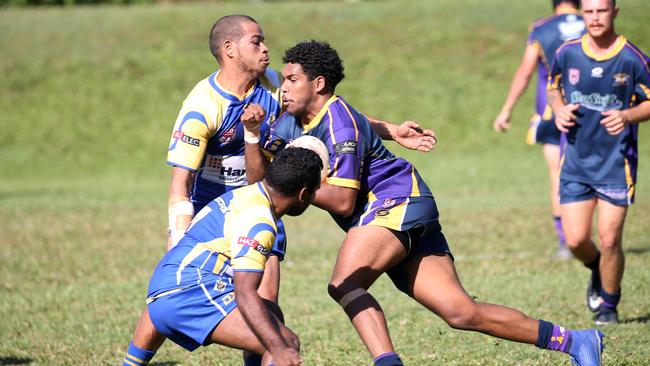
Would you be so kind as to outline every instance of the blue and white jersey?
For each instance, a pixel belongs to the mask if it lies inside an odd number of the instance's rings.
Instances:
[[[218,71],[198,83],[186,98],[176,121],[168,150],[167,163],[173,166],[180,167],[197,173],[191,192],[191,199],[197,212],[206,204],[223,193],[247,184],[244,155],[244,131],[240,119],[245,107],[249,104],[260,104],[267,113],[261,128],[261,136],[266,136],[270,125],[281,113],[281,100],[280,93],[281,75],[274,70],[268,69],[265,73],[250,90],[243,95],[236,95],[223,88],[217,81]]]
[[[620,184],[635,185],[638,156],[637,146],[638,124],[629,124],[621,134],[614,136],[610,135],[600,123],[603,118],[602,112],[615,109],[623,110],[648,101],[650,97],[650,70],[648,57],[622,36],[619,36],[613,49],[608,54],[598,55],[589,48],[587,35],[579,39],[565,43],[558,50],[551,68],[548,88],[560,90],[566,103],[579,104],[579,108],[575,113],[578,117],[575,125],[563,137],[566,141],[562,151],[562,159],[561,178],[584,183],[599,184]]]

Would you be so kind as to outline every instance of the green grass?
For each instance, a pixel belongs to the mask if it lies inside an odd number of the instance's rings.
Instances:
[[[192,4],[151,6],[8,9],[0,10],[0,127],[0,319],[0,364],[68,365],[118,364],[142,307],[149,275],[165,247],[167,168],[164,162],[169,134],[181,102],[193,85],[217,67],[206,47],[207,33],[215,18],[235,11],[253,15],[265,28],[274,68],[279,68],[282,51],[301,39],[328,39],[344,58],[347,77],[337,91],[364,113],[392,120],[415,119],[438,132],[440,142],[434,153],[414,154],[391,145],[392,150],[414,161],[437,197],[444,231],[456,256],[458,271],[468,292],[483,301],[507,304],[534,316],[577,328],[592,326],[582,300],[587,273],[578,262],[552,261],[555,242],[547,199],[547,179],[540,150],[522,144],[533,99],[531,87],[514,113],[515,128],[506,135],[493,134],[490,125],[501,104],[523,49],[528,22],[550,11],[550,1],[462,1],[442,0],[427,2],[300,2]],[[283,268],[281,303],[290,327],[300,335],[306,365],[370,365],[370,358],[340,308],[327,296],[326,287],[342,234],[325,214],[312,207],[304,217],[286,220],[290,246]],[[371,290],[385,308],[395,345],[408,365],[518,365],[569,364],[566,356],[451,328],[395,290],[384,277]],[[637,203],[630,209],[625,231],[626,270],[620,309],[622,325],[607,327],[605,361],[609,365],[650,365],[650,285],[650,209],[649,130],[643,125],[640,135],[640,165]],[[189,354],[173,343],[166,343],[155,358],[157,365],[240,365],[240,353],[213,345]],[[617,29],[642,49],[650,52],[646,19],[650,6],[646,0],[622,0]]]

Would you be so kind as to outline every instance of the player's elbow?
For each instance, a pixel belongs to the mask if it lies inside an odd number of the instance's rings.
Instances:
[[[344,200],[340,202],[339,203],[335,209],[335,214],[345,217],[347,217],[351,216],[354,211],[355,206],[355,202],[346,200]]]

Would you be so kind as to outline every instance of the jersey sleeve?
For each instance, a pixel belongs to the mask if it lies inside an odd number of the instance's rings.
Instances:
[[[168,150],[167,161],[169,165],[180,167],[192,171],[198,170],[204,156],[208,141],[214,131],[219,126],[215,122],[210,120],[209,114],[207,112],[209,105],[208,98],[200,93],[198,86],[190,94],[184,102],[180,112],[175,123]]]
[[[647,56],[643,55],[644,57],[639,61],[638,72],[636,72],[634,93],[637,105],[644,102],[648,102],[650,99],[650,60]]]
[[[553,58],[549,72],[547,87],[547,90],[559,90],[562,79],[563,67],[563,60],[564,58],[563,47],[560,47],[556,52]]]
[[[277,227],[271,218],[262,214],[266,210],[261,210],[260,207],[253,207],[242,212],[233,221],[236,226],[231,232],[229,240],[231,247],[231,264],[234,271],[251,272],[263,272],[265,264],[272,249],[277,233]]]
[[[329,153],[330,158],[329,163],[330,168],[326,180],[328,184],[360,190],[360,181],[362,154],[359,141],[360,135],[353,117],[349,119],[340,123],[333,121],[333,125],[341,125],[341,127],[335,130],[331,129],[329,137],[324,141]]]

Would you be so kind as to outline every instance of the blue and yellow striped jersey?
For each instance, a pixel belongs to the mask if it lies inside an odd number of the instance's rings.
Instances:
[[[622,36],[618,38],[611,52],[605,55],[598,55],[589,48],[587,36],[563,44],[556,53],[549,77],[548,88],[560,90],[566,103],[579,104],[579,108],[575,113],[578,117],[576,123],[567,134],[563,134],[561,178],[586,183],[633,185],[636,181],[638,154],[637,146],[638,124],[629,124],[620,135],[611,136],[599,122],[604,118],[602,112],[615,109],[620,110],[626,109],[642,103],[648,103],[650,98],[650,59]]]
[[[281,100],[280,93],[281,75],[274,70],[268,69],[265,73],[249,91],[243,95],[236,95],[221,87],[217,81],[218,71],[198,83],[184,101],[174,127],[168,150],[167,163],[173,166],[180,167],[197,173],[191,192],[191,199],[197,211],[210,201],[228,191],[247,184],[245,171],[243,129],[240,119],[246,104],[260,104],[267,113],[260,135],[265,136],[270,124],[277,119],[281,111]]]
[[[164,255],[158,264],[150,281],[147,297],[154,297],[163,293],[196,285],[207,277],[216,274],[227,277],[232,277],[233,273],[239,271],[249,271],[262,272],[278,232],[277,223],[269,196],[262,183],[257,183],[230,191],[207,204],[194,218],[185,235],[177,245]]]

